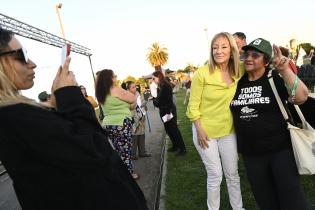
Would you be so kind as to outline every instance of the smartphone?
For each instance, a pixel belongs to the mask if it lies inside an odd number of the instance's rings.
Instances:
[[[65,62],[66,58],[66,57],[70,55],[71,47],[71,45],[69,44],[67,44],[62,47],[61,58],[61,62],[62,68]]]

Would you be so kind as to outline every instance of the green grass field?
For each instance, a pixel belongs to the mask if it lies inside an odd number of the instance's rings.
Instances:
[[[206,201],[206,173],[202,162],[192,142],[192,137],[191,124],[185,114],[187,108],[183,104],[185,94],[185,90],[180,90],[177,94],[177,108],[179,127],[182,133],[188,152],[186,156],[182,157],[183,156],[177,157],[172,153],[168,153],[167,162],[166,188],[165,205],[167,210],[207,210]],[[248,210],[258,210],[255,203],[246,175],[244,166],[241,158],[240,157],[239,166],[239,172],[241,179],[241,185],[244,208]],[[311,209],[315,209],[315,176],[301,176],[305,192],[311,205]],[[231,210],[226,186],[224,178],[221,187],[221,210]]]

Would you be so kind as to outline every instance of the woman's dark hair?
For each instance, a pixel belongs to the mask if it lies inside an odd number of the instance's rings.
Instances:
[[[161,71],[156,71],[152,74],[155,78],[156,76],[159,80],[159,85],[157,86],[161,87],[165,85],[166,84],[171,85],[166,79]]]
[[[132,83],[133,84],[135,83],[132,81],[128,81],[124,84],[126,84],[126,90],[129,90]]]
[[[0,27],[0,52],[2,52],[8,48],[8,44],[11,40],[14,34],[12,31],[7,30]]]
[[[121,85],[121,89],[122,87],[125,91],[126,89],[127,91],[126,82],[123,82]]]
[[[88,97],[88,95],[86,89],[83,85],[78,86],[81,88],[79,89],[85,89],[85,93],[84,96],[87,97]]]
[[[107,95],[111,94],[110,93],[110,90],[113,85],[113,79],[114,73],[112,70],[108,69],[105,69],[98,72],[97,77],[95,91],[95,95],[99,103],[104,104],[106,100]]]

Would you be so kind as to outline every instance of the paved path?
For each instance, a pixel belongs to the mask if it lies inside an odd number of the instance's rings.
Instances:
[[[150,210],[154,210],[158,209],[160,192],[160,181],[161,183],[164,156],[165,134],[165,130],[160,118],[158,109],[153,107],[152,101],[147,104],[148,108],[148,115],[151,127],[151,132],[149,132],[149,125],[146,126],[146,150],[152,154],[152,157],[141,158],[134,161],[135,168],[135,172],[140,173],[140,179],[137,181],[140,187],[143,191],[147,200],[148,205]]]
[[[16,197],[12,186],[12,182],[10,179],[7,174],[0,176],[0,210],[19,210],[21,209],[18,202]]]
[[[146,130],[146,151],[152,154],[152,157],[141,158],[134,161],[135,172],[139,173],[140,178],[137,182],[144,193],[150,210],[157,210],[159,206],[160,184],[162,173],[163,162],[164,156],[165,132],[163,125],[159,116],[158,108],[154,108],[151,100],[148,104],[148,116],[151,128],[151,132],[149,131],[149,127],[147,123]],[[0,210],[19,210],[21,209],[16,198],[14,191],[12,187],[12,182],[7,174],[0,177]]]

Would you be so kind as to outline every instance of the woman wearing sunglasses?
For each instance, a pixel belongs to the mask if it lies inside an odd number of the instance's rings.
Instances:
[[[237,136],[238,151],[242,154],[247,174],[256,202],[261,210],[278,210],[282,209],[289,210],[304,210],[309,209],[301,186],[299,181],[299,177],[292,150],[289,131],[287,129],[287,125],[278,106],[277,102],[268,80],[269,65],[271,61],[272,51],[272,47],[269,41],[259,38],[242,48],[244,51],[244,64],[246,72],[239,82],[237,88],[236,93],[231,103],[231,110],[233,114],[234,124]],[[291,70],[288,64],[289,62],[288,58],[282,56],[280,49],[276,46],[273,47],[274,52],[273,65],[277,71],[272,71],[272,76],[280,96],[283,101],[289,100],[296,104],[301,104],[306,101],[308,94],[308,89]]]
[[[140,209],[147,210],[146,203],[142,192],[130,175],[120,158],[105,139],[107,138],[97,121],[92,107],[82,94],[78,86],[74,75],[69,69],[70,57],[67,58],[64,67],[60,67],[52,85],[52,100],[56,105],[56,110],[47,109],[33,100],[21,95],[20,90],[30,89],[34,83],[34,70],[36,66],[26,55],[21,45],[12,32],[0,28],[0,158],[13,182],[14,188],[22,209],[28,210],[37,209],[54,210],[59,209],[94,210],[117,209],[121,210],[130,209],[138,210]]]

